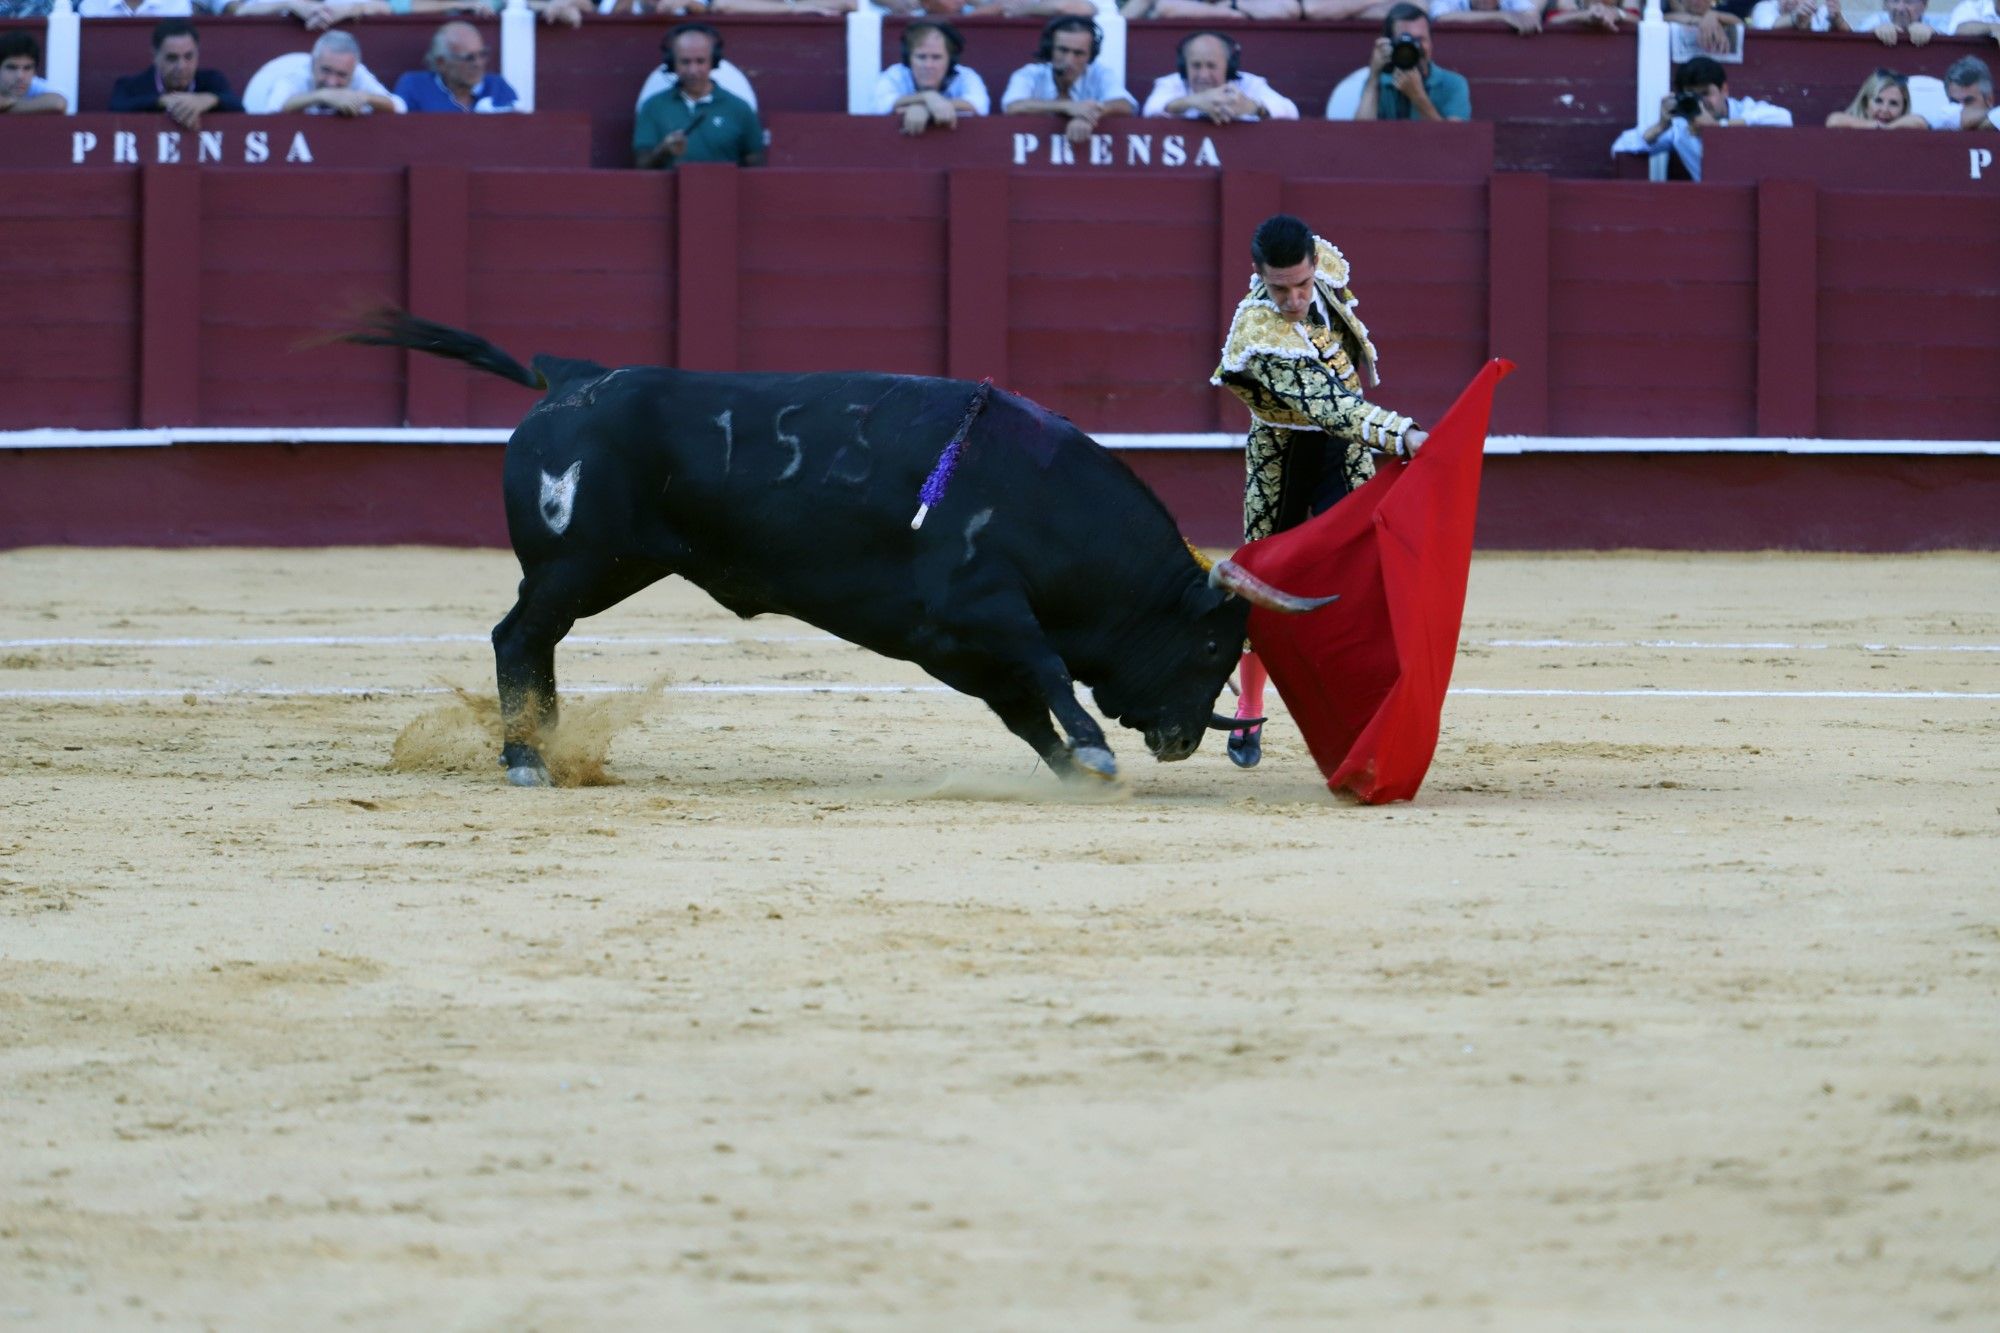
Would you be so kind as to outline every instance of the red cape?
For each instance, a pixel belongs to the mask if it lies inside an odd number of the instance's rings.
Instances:
[[[1249,637],[1331,787],[1373,804],[1414,798],[1434,754],[1459,636],[1474,531],[1483,449],[1494,387],[1514,366],[1498,359],[1489,362],[1434,428],[1412,462],[1382,464],[1375,477],[1319,517],[1239,549],[1233,559],[1269,584],[1303,596],[1340,595],[1340,600],[1318,611],[1297,615],[1253,609]]]

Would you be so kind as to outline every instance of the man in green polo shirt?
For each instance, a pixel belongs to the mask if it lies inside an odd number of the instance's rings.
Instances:
[[[671,168],[682,162],[731,162],[748,167],[765,163],[764,133],[755,110],[742,100],[715,85],[712,76],[720,42],[719,34],[707,24],[683,24],[670,35],[670,63],[678,83],[644,102],[639,109],[634,134],[635,164],[642,169]]]
[[[1384,18],[1383,35],[1375,42],[1369,65],[1370,74],[1354,116],[1357,121],[1392,120],[1469,121],[1471,106],[1468,81],[1458,73],[1433,65],[1430,23],[1426,10],[1413,3],[1395,3]],[[1399,65],[1395,52],[1400,41],[1415,58],[1413,63],[1407,55]]]

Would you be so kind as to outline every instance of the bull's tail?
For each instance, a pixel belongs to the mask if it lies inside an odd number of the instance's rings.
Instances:
[[[460,361],[532,389],[546,390],[549,384],[542,375],[525,367],[496,345],[474,334],[415,316],[400,308],[383,306],[367,314],[363,327],[342,335],[342,341],[365,345],[402,347]]]

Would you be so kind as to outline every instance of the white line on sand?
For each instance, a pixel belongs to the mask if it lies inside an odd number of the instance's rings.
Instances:
[[[455,693],[445,686],[269,685],[206,684],[183,687],[0,690],[0,701],[72,701],[173,699],[194,698],[207,701],[254,699],[435,696]],[[1857,700],[1888,701],[2000,701],[2000,692],[1956,691],[1838,690],[1612,689],[1502,688],[1460,686],[1449,690],[1456,697]],[[665,693],[728,695],[758,695],[953,694],[951,688],[939,684],[838,683],[738,684],[689,683],[661,687]],[[561,694],[580,695],[640,693],[652,687],[598,684],[561,688]]]
[[[20,650],[69,647],[186,649],[240,647],[412,646],[434,644],[489,644],[488,634],[461,634],[208,636],[192,637],[53,637],[0,639],[0,649]],[[1634,649],[1688,651],[1818,652],[1844,650],[1877,653],[1914,653],[1935,652],[2000,653],[2000,643],[1953,643],[1923,644],[1673,640],[1669,639],[1601,640],[1554,638],[1466,639],[1465,647],[1509,649]],[[818,633],[774,635],[571,635],[563,641],[566,645],[615,646],[724,646],[737,643],[781,644],[842,642],[832,635]]]

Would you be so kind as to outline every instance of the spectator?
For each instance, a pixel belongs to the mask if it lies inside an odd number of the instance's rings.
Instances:
[[[1234,39],[1220,32],[1196,32],[1182,39],[1177,49],[1177,73],[1158,78],[1142,110],[1147,117],[1206,118],[1218,124],[1234,121],[1298,120],[1299,112],[1294,102],[1277,93],[1263,77],[1240,71],[1241,49]]]
[[[765,156],[764,134],[755,109],[715,84],[712,72],[723,47],[720,32],[705,23],[683,23],[670,32],[670,54],[677,86],[648,99],[639,109],[633,139],[635,164],[643,169],[672,168],[682,162],[732,162],[745,166],[762,166]]]
[[[1742,35],[1743,19],[1708,0],[1667,0],[1665,19],[1667,23],[1692,27],[1699,50],[1712,55],[1721,55],[1737,50]]]
[[[193,24],[184,19],[169,19],[156,24],[150,38],[154,56],[152,68],[115,81],[108,106],[112,112],[162,111],[186,129],[197,129],[202,116],[208,112],[237,113],[244,109],[223,74],[199,67],[198,35]]]
[[[1996,6],[1996,0],[1963,0],[1951,12],[1946,23],[1945,33],[1954,36],[1993,36],[2000,40],[2000,6]]]
[[[1977,56],[1965,56],[1954,62],[1944,75],[1945,91],[1952,105],[1929,120],[1929,128],[1936,130],[1998,129],[1991,116],[1994,100],[1994,85],[1990,68]]]
[[[0,33],[0,115],[65,114],[68,105],[65,96],[37,74],[42,51],[32,33],[19,29]]]
[[[191,0],[81,0],[75,7],[80,18],[190,18],[194,12]]]
[[[1753,99],[1728,97],[1724,67],[1706,56],[1692,59],[1680,71],[1680,92],[1662,99],[1659,119],[1651,126],[1626,130],[1613,145],[1613,153],[1639,152],[1656,155],[1673,150],[1692,179],[1700,181],[1704,134],[1717,128],[1736,125],[1789,127],[1794,123],[1789,110]]]
[[[1423,9],[1406,0],[1393,6],[1383,20],[1383,34],[1375,42],[1354,120],[1470,120],[1469,84],[1461,75],[1434,65],[1430,21]]]
[[[1123,0],[1120,11],[1126,19],[1193,19],[1206,22],[1230,22],[1248,19],[1296,19],[1302,16],[1299,0]]]
[[[216,12],[242,17],[278,15],[296,18],[310,31],[319,32],[351,19],[393,14],[396,10],[385,0],[221,0]]]
[[[1921,47],[1930,41],[1939,27],[1949,27],[1949,18],[1941,16],[1935,23],[1928,21],[1925,0],[1885,0],[1882,9],[1852,23],[1838,4],[1833,5],[1832,26],[1839,31],[1871,32],[1885,45],[1893,47],[1904,34],[1913,46]]]
[[[443,23],[435,33],[426,56],[427,69],[403,74],[392,94],[414,112],[469,113],[496,113],[513,111],[518,99],[515,91],[504,78],[487,70],[488,55],[483,36],[475,26],[461,20]]]
[[[1748,26],[1760,30],[1783,30],[1825,32],[1832,30],[1832,17],[1830,0],[1760,0],[1749,15]]]
[[[53,9],[53,0],[0,0],[0,19],[13,18],[47,18]]]
[[[1427,9],[1430,19],[1437,24],[1492,26],[1506,26],[1523,35],[1539,32],[1543,25],[1540,0],[1432,0]],[[1597,4],[1594,8],[1610,8]]]
[[[708,0],[706,12],[717,14],[768,14],[836,16],[844,14],[856,9],[856,0],[795,0],[740,0]]]
[[[652,71],[642,85],[634,105],[635,119],[639,107],[652,97],[676,87],[679,79],[673,72],[672,45],[677,28],[662,37],[660,43],[661,64]],[[753,87],[740,68],[722,56],[721,40],[718,32],[715,50],[716,62],[710,76],[717,85],[741,99],[753,110],[759,110],[758,99]]]
[[[934,126],[952,129],[959,115],[989,115],[991,98],[983,81],[975,71],[958,63],[964,48],[963,37],[951,23],[923,19],[907,26],[901,36],[901,61],[879,75],[874,88],[874,114],[900,116],[903,134],[917,136]]]
[[[926,14],[949,18],[965,16],[1020,17],[1051,17],[1063,15],[1091,16],[1097,11],[1093,0],[964,0],[963,4],[955,0],[878,0],[882,8],[893,14],[917,16]]]
[[[1044,25],[1035,59],[1014,72],[1003,95],[1003,113],[1013,115],[1056,115],[1065,118],[1065,137],[1072,143],[1086,142],[1103,118],[1132,114],[1138,106],[1133,96],[1096,60],[1102,49],[1102,32],[1092,19],[1066,14]]]
[[[1906,77],[1888,69],[1877,69],[1863,83],[1848,109],[1828,115],[1825,124],[1831,128],[1872,129],[1926,129],[1928,124],[1920,117],[1911,113],[1909,83]]]
[[[248,111],[261,114],[298,113],[361,116],[377,113],[400,114],[408,109],[360,61],[360,44],[351,34],[331,30],[321,35],[308,53],[292,53],[275,58],[253,76],[245,99]]]
[[[1322,20],[1345,19],[1382,19],[1394,5],[1394,0],[1302,0],[1303,18]]]
[[[1544,26],[1551,28],[1595,28],[1612,32],[1628,30],[1641,19],[1641,9],[1634,0],[1554,0],[1543,19]]]

